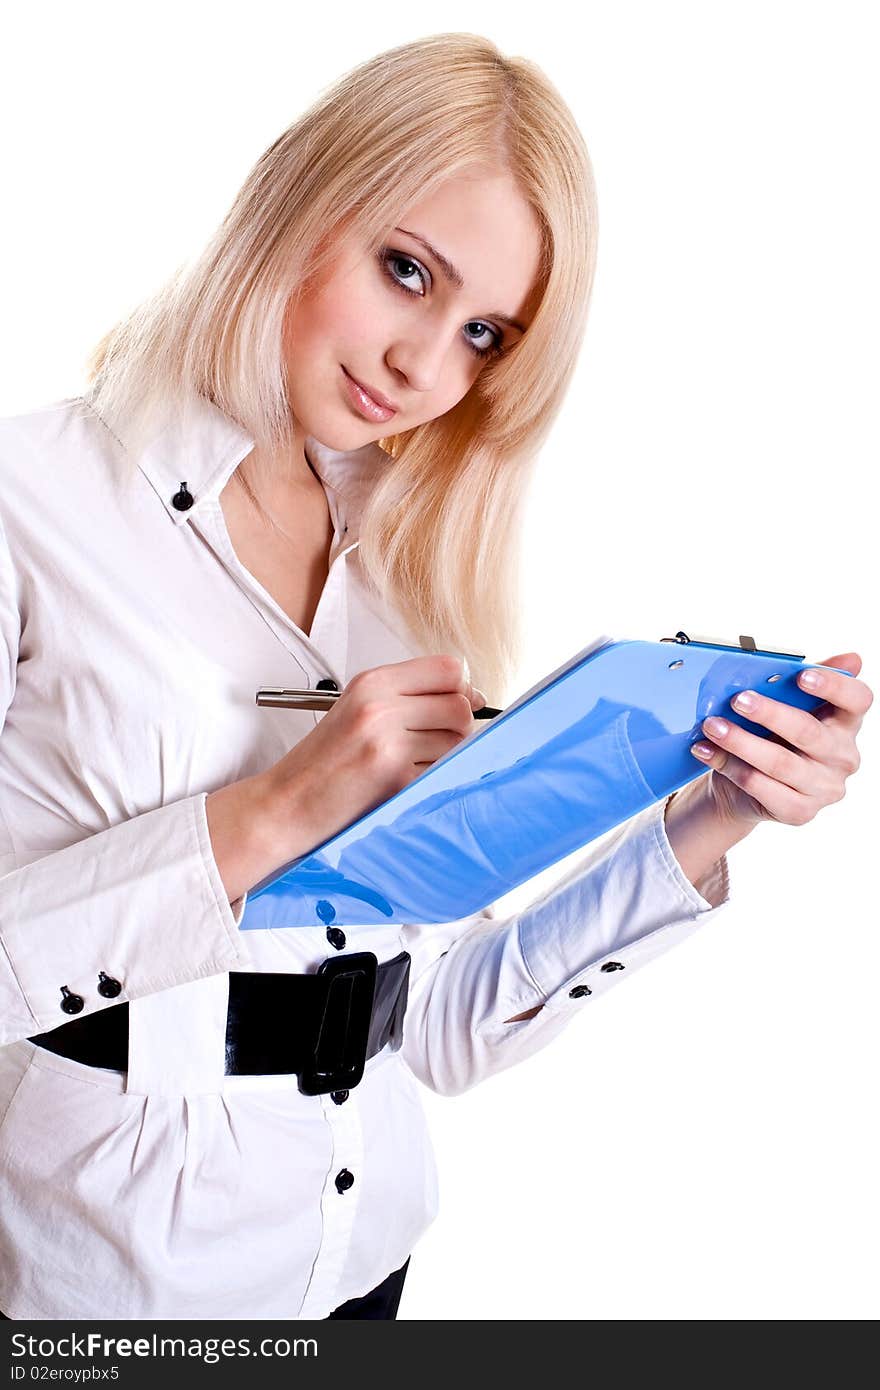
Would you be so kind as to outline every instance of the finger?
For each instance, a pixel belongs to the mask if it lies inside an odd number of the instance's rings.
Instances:
[[[440,654],[413,658],[379,668],[393,683],[396,693],[410,695],[437,693],[460,693],[466,695],[473,706],[478,707],[486,701],[483,697],[478,697],[468,678],[465,660],[450,654]]]
[[[834,665],[849,669],[845,664],[847,657],[835,657],[830,661],[801,671],[798,676],[798,685],[808,693],[815,695],[835,708],[831,713],[841,711],[850,717],[848,723],[858,726],[873,702],[873,693],[866,683],[857,679],[822,667]],[[850,655],[854,669],[861,669],[861,662],[856,653]]]
[[[830,759],[837,744],[837,739],[833,730],[816,718],[813,713],[796,708],[786,703],[764,696],[753,690],[747,690],[736,694],[731,701],[732,708],[753,723],[768,729],[782,738],[796,750],[800,750],[817,761]]]
[[[465,656],[462,660],[463,683],[459,688],[468,698],[472,711],[480,708],[487,703],[487,697],[473,685],[468,661]]]
[[[713,717],[703,721],[703,731],[720,752],[741,760],[746,767],[755,768],[767,778],[783,784],[790,789],[805,795],[814,792],[816,776],[816,763],[772,741],[748,732],[728,721],[720,721],[727,730],[723,732]],[[725,764],[721,761],[710,760],[713,767],[717,767],[727,775]]]
[[[860,656],[854,652],[846,652],[826,659],[822,662],[816,664],[847,670],[854,676],[858,676],[863,665]]]
[[[469,732],[474,723],[471,705],[466,698],[458,694],[450,695],[403,696],[403,704],[405,727],[409,730],[445,730],[457,733]]]
[[[797,790],[767,774],[752,764],[748,763],[724,749],[710,743],[711,754],[708,759],[701,758],[697,759],[730,780],[763,807],[771,818],[787,824],[798,825],[807,823],[815,814],[815,802]]]
[[[410,735],[411,762],[416,766],[429,766],[459,745],[462,740],[462,734],[439,730],[423,730]]]

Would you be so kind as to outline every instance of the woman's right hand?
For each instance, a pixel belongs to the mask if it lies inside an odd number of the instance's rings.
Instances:
[[[313,848],[398,792],[473,731],[473,711],[485,705],[485,697],[467,682],[461,659],[448,655],[431,655],[367,669],[354,676],[317,726],[264,774],[282,854],[292,858],[302,852],[303,833]]]

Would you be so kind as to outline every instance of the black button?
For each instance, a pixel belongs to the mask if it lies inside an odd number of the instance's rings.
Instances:
[[[345,1102],[349,1096],[349,1091],[345,1089],[331,1092],[331,1098],[335,1104],[339,1105]]]
[[[180,489],[171,499],[174,508],[181,511],[185,511],[191,508],[194,504],[194,498],[187,488],[185,480],[181,485]]]
[[[337,949],[343,949],[346,944],[346,938],[344,933],[339,927],[328,927],[326,933],[328,941]]]
[[[327,678],[323,678],[317,682],[316,689],[318,690],[333,691],[338,691],[339,687],[337,683],[331,679]]]
[[[61,1004],[62,1011],[69,1014],[75,1014],[80,1012],[84,1006],[84,997],[70,991],[67,986],[62,986],[61,990],[63,997]]]
[[[592,990],[585,984],[581,984],[574,987],[569,993],[569,997],[576,998],[580,998],[592,994]]]
[[[622,963],[615,961],[609,961],[602,964],[601,969],[602,972],[609,972],[619,970],[625,968]]]
[[[112,998],[118,996],[122,988],[120,981],[108,976],[105,972],[99,971],[99,982],[97,987],[98,993],[105,997]]]
[[[354,1176],[350,1171],[344,1168],[336,1175],[335,1184],[338,1192],[342,1193],[350,1188],[354,1182]]]

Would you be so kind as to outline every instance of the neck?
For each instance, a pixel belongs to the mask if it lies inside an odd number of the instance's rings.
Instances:
[[[304,489],[311,491],[322,484],[303,449],[298,455],[273,456],[265,454],[255,447],[238,466],[237,473],[263,501],[269,507],[282,506],[284,499],[290,495],[291,489]]]
[[[311,465],[303,449],[300,465],[294,469],[289,466],[289,462],[281,462],[275,470],[265,468],[266,460],[255,448],[235,469],[235,477],[247,495],[250,504],[263,523],[289,541],[294,539],[279,518],[283,518],[285,509],[294,498],[297,511],[301,506],[301,500],[304,493],[312,494],[317,486],[323,492],[323,485]],[[263,470],[271,475],[266,483],[252,483],[246,473],[246,465],[253,465],[254,459]]]

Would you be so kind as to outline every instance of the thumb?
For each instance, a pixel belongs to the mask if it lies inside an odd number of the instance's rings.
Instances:
[[[818,665],[825,665],[846,671],[857,677],[862,667],[862,661],[859,655],[853,651],[831,657],[821,662],[811,664]]]
[[[467,694],[473,711],[479,709],[488,703],[487,698],[484,693],[472,684],[469,666],[466,655],[462,657],[463,676],[467,687]]]

